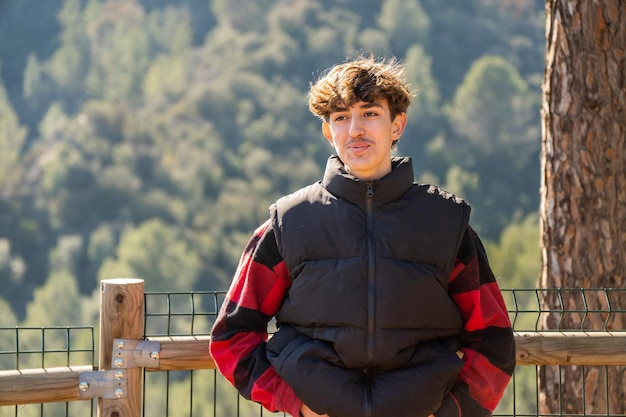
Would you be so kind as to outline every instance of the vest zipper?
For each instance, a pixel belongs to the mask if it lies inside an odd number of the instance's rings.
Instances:
[[[375,314],[375,246],[376,240],[374,226],[373,200],[374,194],[372,181],[365,182],[367,186],[366,201],[367,235],[368,249],[368,291],[367,312],[368,316],[367,343],[368,368],[372,368],[374,359],[374,336],[375,328],[374,324]],[[365,409],[365,416],[370,417],[372,413],[371,394],[371,387],[368,383],[368,388],[367,403]]]

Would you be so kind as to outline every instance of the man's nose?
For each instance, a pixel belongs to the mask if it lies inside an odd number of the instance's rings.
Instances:
[[[351,117],[350,122],[350,126],[349,133],[351,137],[359,137],[363,135],[364,131],[362,121],[357,117]]]

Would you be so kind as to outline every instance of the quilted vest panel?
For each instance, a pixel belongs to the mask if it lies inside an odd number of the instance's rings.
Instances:
[[[433,187],[414,184],[398,199],[380,202],[376,200],[376,188],[371,206],[367,205],[367,192],[363,184],[363,201],[346,200],[326,189],[320,182],[278,200],[271,210],[278,245],[293,280],[292,285],[277,317],[278,323],[288,323],[309,337],[330,342],[336,351],[338,363],[349,368],[363,368],[383,370],[394,369],[406,365],[420,342],[459,335],[463,322],[459,309],[447,293],[448,281],[462,237],[467,227],[470,207]],[[368,223],[368,210],[372,218]]]

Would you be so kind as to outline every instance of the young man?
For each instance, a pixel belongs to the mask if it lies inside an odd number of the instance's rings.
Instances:
[[[210,351],[220,372],[247,398],[262,404],[271,411],[283,411],[293,416],[367,417],[490,416],[498,403],[515,367],[514,341],[507,311],[478,235],[468,226],[470,207],[460,199],[434,186],[414,184],[411,159],[392,157],[392,149],[401,136],[407,122],[406,111],[413,97],[404,79],[403,67],[395,60],[386,61],[364,58],[334,66],[309,91],[309,109],[322,119],[322,133],[334,148],[322,180],[278,200],[270,209],[270,218],[255,231],[243,254],[236,275],[212,330]],[[276,317],[278,331],[268,341],[267,322]]]

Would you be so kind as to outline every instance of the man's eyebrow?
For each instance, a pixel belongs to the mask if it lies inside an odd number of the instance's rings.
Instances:
[[[359,105],[359,108],[363,109],[376,108],[381,108],[383,107],[381,103],[377,102],[366,102]]]
[[[360,109],[379,108],[383,108],[382,104],[379,102],[364,102],[358,105],[359,110]],[[348,111],[348,107],[342,106],[340,106],[335,108],[332,112],[332,113],[339,112],[343,112]]]

